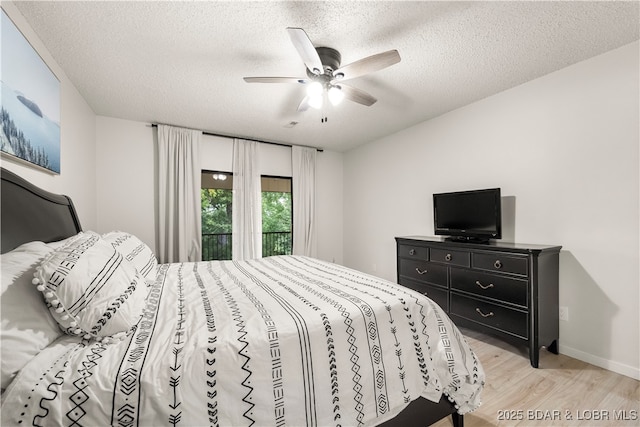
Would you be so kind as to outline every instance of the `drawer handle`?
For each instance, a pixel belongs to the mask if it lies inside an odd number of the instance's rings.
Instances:
[[[494,267],[497,269],[499,269],[503,267],[503,265],[501,261],[500,260],[496,260],[494,263]]]
[[[482,289],[484,290],[489,289],[494,287],[494,284],[491,283],[487,285],[481,285],[483,284],[479,281],[474,282]]]
[[[417,267],[415,269],[418,274],[422,275],[427,273],[428,271],[427,269],[421,270]]]
[[[494,314],[493,312],[489,312],[488,314],[483,313],[479,308],[476,308],[476,312],[480,314],[481,316],[485,318],[489,317],[494,316]]]
[[[452,256],[449,252],[448,254],[446,254],[445,259],[446,261],[450,261],[452,260]]]
[[[416,252],[415,249],[411,249],[409,252],[409,255],[413,255],[411,256],[415,255]]]

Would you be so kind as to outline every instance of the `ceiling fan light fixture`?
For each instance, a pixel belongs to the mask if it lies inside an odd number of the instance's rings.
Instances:
[[[307,93],[310,97],[321,96],[324,88],[322,84],[319,82],[315,81],[310,83],[309,84],[307,88]]]
[[[309,96],[309,104],[312,108],[317,109],[318,109],[322,108],[323,102],[323,96],[321,91],[320,93]]]
[[[328,97],[331,104],[335,106],[339,104],[343,101],[345,97],[345,93],[342,91],[340,86],[331,86],[328,91]]]

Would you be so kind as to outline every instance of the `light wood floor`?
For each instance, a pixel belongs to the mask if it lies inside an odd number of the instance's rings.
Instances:
[[[483,365],[486,375],[486,384],[482,394],[482,406],[475,411],[465,415],[464,427],[493,426],[640,426],[640,381],[597,367],[561,354],[555,355],[543,349],[540,356],[540,369],[534,369],[530,365],[527,351],[510,345],[489,336],[465,329],[461,329]],[[447,427],[453,425],[449,417],[433,425],[439,427]]]

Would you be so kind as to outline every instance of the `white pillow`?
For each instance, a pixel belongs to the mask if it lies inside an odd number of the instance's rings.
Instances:
[[[84,233],[81,231],[77,233],[77,234],[67,238],[57,241],[47,243],[45,244],[53,250],[54,250],[66,245],[77,238]]]
[[[132,263],[141,274],[148,280],[155,280],[158,263],[156,256],[148,246],[137,237],[129,233],[120,231],[113,231],[102,235],[103,239],[111,243],[115,249],[123,255],[128,261]]]
[[[93,232],[86,232],[64,246],[53,251],[36,269],[33,282],[46,299],[51,313],[63,330],[69,335],[79,335],[86,339],[108,340],[114,337],[122,338],[130,332],[140,319],[147,292],[145,280],[132,264],[127,261],[112,245]]]
[[[42,350],[63,334],[49,312],[40,294],[32,284],[33,275],[36,267],[54,249],[39,240],[22,245],[10,252],[1,255],[1,288],[0,305],[1,327],[0,337],[1,361],[1,388],[5,389],[19,370]]]

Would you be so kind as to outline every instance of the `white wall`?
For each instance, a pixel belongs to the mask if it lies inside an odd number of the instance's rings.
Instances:
[[[3,154],[1,163],[4,168],[10,170],[42,188],[55,193],[63,193],[71,197],[73,201],[84,229],[93,229],[96,225],[95,134],[95,115],[59,66],[54,60],[24,18],[11,2],[2,2],[2,8],[16,25],[60,81],[61,110],[60,114],[61,128],[61,173],[57,175],[37,169]],[[3,61],[9,59],[2,57]]]
[[[114,230],[120,230],[130,232],[148,244],[151,248],[155,248],[156,236],[155,224],[157,215],[155,210],[156,192],[156,178],[155,159],[157,155],[154,149],[156,131],[147,124],[143,123],[97,116],[96,121],[97,161],[96,174],[98,198],[97,203],[97,231],[103,233]]]
[[[548,75],[346,153],[344,158],[345,262],[349,266],[396,280],[395,235],[433,235],[431,193],[500,186],[513,207],[505,220],[511,227],[505,239],[518,242],[562,245],[560,273],[560,305],[569,307],[569,320],[560,324],[560,352],[636,378],[640,378],[639,230],[639,43],[631,44]]]
[[[157,196],[156,167],[157,149],[157,132],[149,124],[99,116],[96,120],[97,150],[98,161],[96,170],[98,194],[98,218],[97,231],[104,232],[116,229],[128,231],[138,236],[152,248],[156,248]],[[326,151],[317,154],[318,258],[341,263],[343,258],[342,237],[342,154]],[[206,170],[232,171],[232,139],[203,135],[201,167]],[[291,148],[266,144],[259,144],[261,175],[291,176]]]

